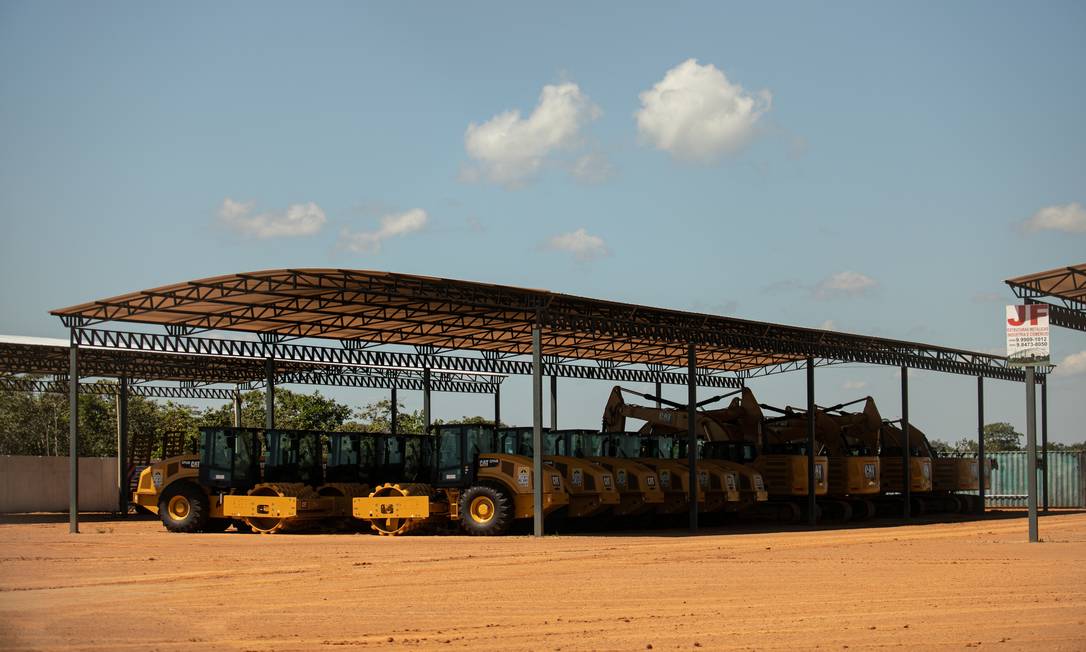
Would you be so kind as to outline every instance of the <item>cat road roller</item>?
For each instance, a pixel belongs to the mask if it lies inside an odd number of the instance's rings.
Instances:
[[[436,453],[427,468],[425,464],[413,465],[426,477],[423,482],[418,474],[405,475],[400,481],[388,480],[376,487],[369,496],[352,498],[352,512],[355,518],[371,522],[375,530],[384,535],[400,535],[456,521],[466,533],[474,535],[494,535],[503,533],[518,519],[533,518],[533,489],[535,481],[532,457],[501,452],[495,427],[488,425],[449,424],[434,427]],[[545,463],[542,491],[544,517],[568,505],[570,501],[561,473],[550,464]]]
[[[133,502],[159,515],[165,527],[172,532],[221,532],[234,523],[241,530],[246,528],[265,533],[303,528],[346,511],[343,503],[330,496],[320,496],[314,488],[321,484],[323,472],[321,433],[301,431],[230,428],[200,428],[199,453],[176,456],[151,465],[140,474]]]

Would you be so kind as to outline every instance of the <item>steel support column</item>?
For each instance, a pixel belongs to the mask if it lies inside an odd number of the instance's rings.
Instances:
[[[266,385],[265,390],[265,428],[269,430],[275,428],[275,406],[274,401],[275,379],[275,367],[273,358],[268,358],[265,362]]]
[[[423,410],[424,432],[429,434],[431,426],[431,371],[429,367],[424,367],[423,372]]]
[[[688,425],[687,434],[688,470],[690,493],[689,525],[691,533],[698,530],[698,499],[703,492],[700,486],[697,465],[697,440],[695,424],[696,420],[697,389],[696,382],[696,353],[694,343],[689,343],[687,354],[688,394],[687,415]]]
[[[1047,410],[1047,375],[1042,376],[1041,391],[1041,413],[1040,417],[1041,423],[1041,440],[1042,444],[1041,453],[1042,477],[1041,493],[1042,499],[1042,509],[1046,514],[1049,510],[1049,489],[1050,475],[1047,455],[1048,451]]]
[[[542,446],[543,411],[542,402],[542,354],[541,329],[538,323],[532,327],[532,378],[533,433],[532,440],[533,466],[533,535],[540,538],[543,534],[543,510],[542,497],[543,479]]]
[[[392,387],[390,391],[390,432],[394,435],[398,434],[398,392],[396,387]]]
[[[79,381],[78,366],[78,348],[73,333],[72,343],[70,348],[69,371],[69,469],[70,473],[69,482],[69,532],[73,534],[79,533],[78,499],[78,482],[79,478],[78,465],[78,452],[77,448],[79,411],[78,400],[78,385]]]
[[[908,407],[909,409],[908,392],[908,366],[901,366],[901,408],[902,418],[901,422],[902,436],[903,488],[902,492],[903,502],[903,518],[911,518],[911,475],[910,471],[911,459]]]
[[[128,498],[129,486],[127,470],[128,413],[128,380],[125,376],[119,379],[118,392],[116,398],[117,435],[117,475],[118,497],[118,511],[122,517],[127,515],[128,509]]]
[[[806,369],[807,392],[807,520],[809,525],[817,525],[817,512],[815,458],[816,411],[815,392],[814,357],[808,357]]]
[[[495,428],[501,427],[501,398],[500,385],[496,384],[494,392],[494,420]]]
[[[979,501],[979,513],[984,514],[986,510],[986,467],[984,432],[984,378],[979,375],[977,379],[978,399],[978,423],[977,427],[978,447]]]
[[[1025,369],[1026,408],[1027,492],[1028,516],[1028,529],[1029,543],[1038,542],[1037,503],[1037,463],[1035,373],[1034,367],[1028,365]]]
[[[558,430],[557,418],[558,420],[557,387],[557,375],[550,375],[550,405],[551,411],[550,418],[551,430]]]
[[[659,380],[655,384],[655,396],[657,397],[656,404],[656,408],[659,409],[662,407],[661,399],[662,395],[662,384]]]

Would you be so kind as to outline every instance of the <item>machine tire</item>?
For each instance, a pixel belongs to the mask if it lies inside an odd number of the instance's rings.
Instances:
[[[502,491],[486,485],[475,485],[465,490],[460,497],[459,508],[461,527],[468,534],[478,536],[490,536],[502,534],[507,530],[513,519],[513,504],[509,497]]]
[[[168,531],[180,533],[193,533],[203,530],[207,524],[208,498],[201,488],[191,482],[184,481],[171,484],[161,495],[158,502],[159,516]]]

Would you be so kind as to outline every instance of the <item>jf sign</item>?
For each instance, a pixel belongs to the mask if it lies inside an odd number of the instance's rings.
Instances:
[[[1047,305],[1041,304],[1006,306],[1006,334],[1008,363],[1013,366],[1045,366],[1050,364],[1049,318]]]

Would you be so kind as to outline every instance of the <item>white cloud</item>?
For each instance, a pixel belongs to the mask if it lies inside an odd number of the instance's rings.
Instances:
[[[584,262],[608,256],[610,253],[604,241],[601,237],[589,234],[583,227],[572,232],[558,235],[549,239],[545,247],[551,250],[571,252],[576,260]]]
[[[1071,376],[1086,374],[1086,350],[1066,356],[1057,366],[1053,373],[1054,375]]]
[[[559,150],[573,148],[581,142],[582,128],[600,115],[600,111],[574,82],[543,86],[537,106],[526,119],[515,109],[503,112],[480,124],[470,123],[464,136],[467,155],[479,165],[465,168],[461,173],[461,180],[473,181],[481,178],[509,186],[520,185],[535,175],[543,166],[548,157]]]
[[[1077,202],[1068,204],[1044,207],[1034,214],[1022,224],[1024,229],[1032,232],[1046,230],[1070,233],[1086,233],[1086,208]]]
[[[269,212],[252,214],[255,202],[237,202],[227,196],[219,209],[218,217],[220,223],[245,236],[263,239],[267,238],[305,236],[317,233],[323,226],[327,220],[325,213],[318,205],[312,202],[291,205],[283,213]]]
[[[868,384],[866,381],[849,380],[845,382],[841,387],[845,390],[858,390],[866,388]]]
[[[401,236],[422,230],[428,222],[428,216],[426,211],[417,208],[401,213],[389,214],[380,218],[380,228],[375,231],[367,232],[352,232],[347,228],[340,233],[339,246],[344,249],[354,252],[373,253],[379,253],[383,241],[389,238]]]
[[[570,174],[579,181],[592,184],[602,183],[613,177],[615,172],[614,167],[608,158],[600,152],[594,151],[580,156],[575,160],[570,168]]]
[[[711,164],[723,155],[736,153],[751,139],[759,118],[770,109],[772,97],[768,89],[749,94],[740,86],[729,81],[723,72],[711,64],[702,66],[692,57],[668,71],[661,81],[639,95],[642,107],[635,114],[640,135],[655,147],[668,152],[676,159]]]
[[[852,271],[847,271],[834,274],[818,283],[814,289],[815,298],[822,299],[847,296],[858,296],[864,294],[877,286],[877,282],[872,278],[864,274]]]

